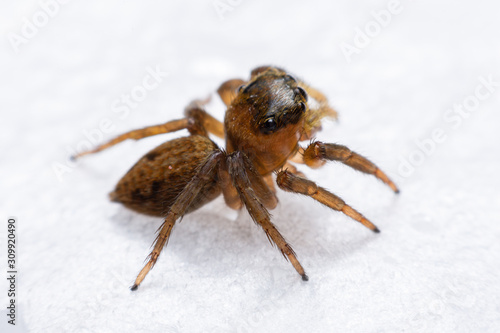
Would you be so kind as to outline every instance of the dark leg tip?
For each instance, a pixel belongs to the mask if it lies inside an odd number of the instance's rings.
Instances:
[[[76,155],[71,155],[70,158],[70,160],[74,162],[75,160],[76,162],[77,157],[76,159]]]
[[[376,226],[374,230],[373,228],[373,232],[378,233],[380,233],[380,231]]]
[[[135,284],[129,288],[133,291],[134,291],[138,289],[138,285]]]
[[[394,192],[396,193],[394,194],[400,194],[400,190],[398,189],[397,188]]]
[[[308,281],[309,279],[309,277],[305,274],[302,275],[302,280],[304,281]]]

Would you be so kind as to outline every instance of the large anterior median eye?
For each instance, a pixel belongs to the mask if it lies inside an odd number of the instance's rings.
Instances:
[[[267,118],[265,122],[260,125],[260,131],[264,134],[269,134],[274,132],[277,128],[277,124],[274,118]]]

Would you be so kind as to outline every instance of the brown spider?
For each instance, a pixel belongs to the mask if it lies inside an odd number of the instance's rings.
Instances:
[[[224,82],[218,89],[218,93],[227,107],[223,124],[203,110],[203,102],[194,101],[185,110],[185,118],[128,132],[90,151],[79,153],[76,157],[100,151],[128,139],[138,140],[149,136],[187,129],[191,135],[163,143],[143,156],[118,183],[114,192],[110,193],[111,200],[144,214],[163,217],[164,221],[160,227],[147,263],[138,275],[131,289],[135,290],[155,264],[163,248],[167,243],[174,225],[182,216],[197,209],[222,194],[227,205],[234,209],[241,209],[244,205],[255,223],[261,226],[272,244],[276,244],[285,258],[289,260],[305,282],[309,279],[291,247],[271,222],[268,210],[276,207],[278,201],[275,192],[272,175],[276,173],[276,184],[283,190],[306,195],[335,210],[340,211],[375,232],[380,232],[376,226],[337,196],[307,179],[289,162],[302,163],[312,168],[321,167],[328,160],[341,162],[357,170],[377,177],[398,193],[396,185],[373,163],[342,145],[314,141],[305,149],[299,146],[300,141],[310,140],[320,128],[323,117],[337,118],[337,113],[328,105],[326,96],[277,67],[263,66],[253,70],[249,81],[235,79]],[[226,151],[220,148],[208,137],[210,133],[226,140]]]

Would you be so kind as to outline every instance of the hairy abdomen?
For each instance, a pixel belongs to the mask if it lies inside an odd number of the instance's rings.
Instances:
[[[218,146],[206,137],[195,135],[166,142],[152,150],[142,157],[127,173],[118,183],[114,191],[109,194],[112,201],[119,202],[131,209],[141,213],[156,216],[165,216],[177,197],[195,175],[198,167],[214,150],[218,150]],[[218,196],[221,191],[216,179],[199,192],[204,194],[198,196],[187,211],[193,211]]]

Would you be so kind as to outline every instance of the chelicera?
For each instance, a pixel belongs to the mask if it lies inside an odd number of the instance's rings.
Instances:
[[[322,167],[326,161],[339,161],[359,171],[373,175],[385,183],[395,192],[400,192],[395,184],[372,162],[342,145],[313,141],[306,147],[301,147],[300,142],[309,141],[321,127],[321,121],[326,117],[337,118],[337,113],[328,104],[326,97],[320,92],[277,67],[264,66],[253,69],[249,81],[235,79],[224,82],[218,89],[218,93],[227,108],[223,124],[204,110],[203,102],[193,101],[185,110],[184,118],[128,132],[90,151],[80,153],[74,158],[103,150],[127,139],[137,140],[154,135],[187,129],[191,135],[163,143],[143,156],[118,183],[109,198],[138,212],[164,218],[145,266],[138,275],[131,289],[135,291],[155,264],[168,241],[175,223],[184,215],[197,209],[222,194],[227,205],[234,209],[246,208],[257,225],[261,226],[270,242],[278,247],[285,258],[289,260],[303,280],[308,280],[306,273],[289,244],[273,224],[268,211],[276,207],[278,202],[274,183],[283,190],[308,196],[336,211],[340,211],[375,232],[379,232],[378,228],[364,216],[348,205],[339,197],[306,178],[292,163],[304,164],[310,168]],[[209,134],[225,139],[226,146],[223,150],[209,138]]]

